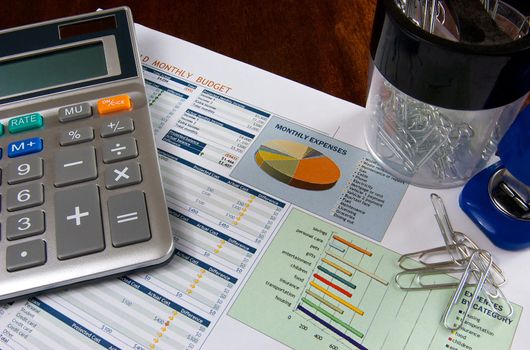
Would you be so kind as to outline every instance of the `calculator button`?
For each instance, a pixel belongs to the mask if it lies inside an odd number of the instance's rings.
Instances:
[[[22,182],[29,181],[43,177],[43,159],[39,157],[25,157],[9,162],[7,169],[7,180],[8,184],[17,184]]]
[[[152,237],[151,236],[145,201],[144,193],[140,191],[134,191],[111,197],[108,201],[108,208],[112,241],[113,246],[120,247],[148,240]]]
[[[102,138],[109,137],[127,133],[132,132],[134,128],[133,120],[129,117],[123,118],[115,118],[108,120],[102,124],[100,132]]]
[[[59,140],[60,145],[63,146],[71,145],[85,142],[94,139],[94,132],[92,127],[86,126],[87,127],[74,128],[61,132]]]
[[[128,159],[133,158],[138,156],[138,152],[135,138],[131,137],[121,137],[119,138],[115,138],[108,140],[103,140],[102,147],[103,163],[110,163]]]
[[[29,212],[11,216],[8,217],[6,223],[6,236],[8,240],[14,240],[40,234],[45,231],[45,219],[44,212],[40,210],[37,210]]]
[[[42,151],[43,147],[43,140],[38,137],[30,138],[22,140],[11,142],[8,146],[8,157],[11,158],[17,157]]]
[[[105,185],[107,189],[113,189],[127,186],[140,183],[142,179],[140,168],[139,164],[134,160],[132,161],[124,162],[116,164],[117,165],[110,166],[105,169]]]
[[[120,95],[118,96],[108,97],[100,100],[97,102],[98,112],[101,115],[118,112],[120,111],[129,110],[132,108],[132,103],[130,97],[127,95]]]
[[[94,183],[80,187],[58,191],[55,195],[55,212],[56,232],[57,254],[58,258],[62,260],[89,254],[103,250],[105,246],[104,241],[98,188]]]
[[[7,194],[7,211],[14,211],[41,205],[44,201],[43,185],[39,183],[29,183],[29,184],[13,187],[8,189]]]
[[[89,117],[92,115],[92,111],[91,107],[89,103],[83,103],[74,105],[60,108],[58,112],[58,118],[60,122],[67,122],[75,120]]]
[[[46,261],[46,243],[42,240],[34,240],[22,243],[6,247],[6,265],[7,271],[12,272],[36,266],[43,265]]]
[[[55,186],[59,187],[86,181],[97,178],[97,170],[95,154],[95,149],[92,145],[87,147],[70,149],[62,149],[57,152],[55,156]]]
[[[39,113],[34,113],[12,118],[8,121],[8,129],[10,133],[17,133],[42,127],[43,125],[43,116]]]
[[[4,126],[1,122],[0,124],[0,136],[1,136],[3,135],[5,131],[4,128]]]

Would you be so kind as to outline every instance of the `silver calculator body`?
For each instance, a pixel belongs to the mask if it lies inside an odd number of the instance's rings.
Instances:
[[[0,301],[6,301],[54,288],[164,263],[172,256],[174,248],[146,96],[130,10],[125,7],[0,31],[0,124],[1,172],[0,195]]]

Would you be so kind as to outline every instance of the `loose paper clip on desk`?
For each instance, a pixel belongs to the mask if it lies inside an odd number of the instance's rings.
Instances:
[[[481,171],[466,184],[460,196],[460,206],[494,244],[501,248],[509,250],[516,250],[530,247],[530,106],[527,106],[519,115],[501,141],[498,146],[498,154],[500,161]]]

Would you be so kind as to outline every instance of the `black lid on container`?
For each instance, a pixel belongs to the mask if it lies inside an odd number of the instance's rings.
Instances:
[[[530,91],[530,34],[519,39],[498,44],[481,44],[451,41],[426,32],[409,20],[393,0],[378,0],[372,33],[371,50],[373,62],[381,74],[393,85],[403,92],[423,102],[444,108],[462,110],[477,110],[495,108],[509,104],[522,97]]]

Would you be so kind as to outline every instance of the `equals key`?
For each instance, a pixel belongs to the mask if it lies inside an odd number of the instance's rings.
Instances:
[[[149,240],[151,235],[145,201],[145,196],[143,192],[139,191],[134,191],[112,196],[108,201],[108,208],[112,243],[114,247],[121,247]]]

